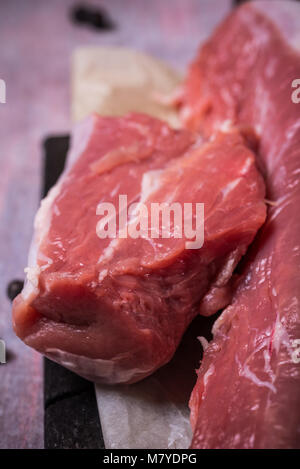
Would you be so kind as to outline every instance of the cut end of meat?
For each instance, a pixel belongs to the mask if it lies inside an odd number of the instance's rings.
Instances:
[[[230,301],[232,272],[266,218],[264,183],[256,168],[254,155],[239,132],[233,129],[217,133],[211,140],[204,143],[187,130],[173,130],[164,123],[148,116],[134,114],[120,118],[102,118],[94,114],[76,128],[67,169],[57,184],[42,203],[36,218],[34,238],[29,259],[26,284],[23,291],[14,302],[14,325],[16,332],[25,343],[88,379],[100,382],[134,382],[148,375],[171,359],[186,328],[197,314],[211,315]],[[99,237],[100,203],[111,204],[116,208],[117,228],[120,228],[120,196],[127,196],[127,208],[135,202],[135,208],[115,238]],[[180,207],[179,218],[170,217],[167,236],[162,236],[163,220],[154,237],[152,228],[145,233],[141,230],[139,236],[124,236],[144,223],[144,210],[152,216],[152,206]],[[197,229],[190,234],[183,230],[179,237],[176,230],[180,224],[184,226],[184,203],[194,207],[198,204],[204,204],[203,230],[204,242],[195,249],[186,248],[197,240]],[[195,212],[189,215],[191,223],[197,223]]]

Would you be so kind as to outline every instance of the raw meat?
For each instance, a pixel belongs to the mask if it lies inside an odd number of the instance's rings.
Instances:
[[[209,315],[230,301],[230,278],[234,268],[265,219],[264,185],[255,165],[255,157],[237,131],[219,132],[208,142],[204,143],[188,131],[172,131],[165,123],[144,115],[133,115],[122,118],[102,118],[94,114],[79,126],[75,133],[67,171],[42,203],[35,222],[35,235],[29,258],[26,286],[14,303],[14,326],[17,334],[29,345],[88,379],[107,382],[134,382],[146,376],[170,360],[188,324],[199,311]],[[95,232],[100,218],[95,211],[100,202],[111,202],[118,208],[118,196],[126,194],[129,202],[143,202],[147,207],[152,202],[205,203],[204,244],[201,249],[186,249],[187,237],[153,238],[132,238],[100,239]],[[138,210],[128,221],[127,228],[134,223]]]
[[[194,429],[192,448],[300,448],[300,366],[299,362],[300,330],[300,228],[299,208],[300,200],[300,105],[292,101],[293,81],[300,77],[299,35],[300,21],[300,6],[292,2],[251,2],[241,7],[224,22],[200,52],[190,71],[185,85],[181,114],[186,125],[207,135],[223,126],[233,124],[242,128],[252,128],[259,140],[258,150],[259,164],[264,171],[267,188],[267,198],[271,201],[267,220],[253,246],[243,269],[243,274],[232,303],[222,314],[213,327],[214,339],[205,351],[197,382],[190,400],[192,425]]]

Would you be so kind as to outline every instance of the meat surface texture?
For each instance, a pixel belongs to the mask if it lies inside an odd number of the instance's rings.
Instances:
[[[243,273],[232,303],[222,314],[213,326],[214,339],[205,350],[197,381],[190,400],[192,426],[194,430],[192,448],[300,448],[300,365],[299,361],[300,329],[300,230],[299,206],[300,202],[300,105],[292,101],[293,81],[300,78],[299,34],[300,26],[300,6],[294,2],[268,2],[252,2],[239,8],[221,25],[199,53],[189,72],[185,85],[181,114],[186,126],[208,135],[227,122],[243,128],[253,128],[259,138],[259,164],[264,173],[267,189],[267,198],[271,201],[266,222],[252,247],[243,269]]]
[[[256,167],[255,157],[238,131],[219,132],[204,143],[187,130],[171,130],[165,123],[145,115],[132,115],[122,118],[103,118],[94,114],[75,129],[67,170],[42,203],[35,220],[35,233],[30,254],[25,287],[14,303],[14,325],[16,332],[28,345],[83,376],[98,382],[133,382],[143,378],[170,360],[187,326],[198,313],[211,314],[230,302],[230,279],[234,268],[266,218],[264,183]],[[115,204],[118,216],[119,195],[127,195],[127,204],[137,203],[127,222],[126,229],[135,224],[143,227],[143,215],[138,207],[149,207],[153,203],[204,203],[204,245],[199,249],[186,249],[187,236],[175,237],[175,217],[169,228],[170,237],[152,237],[143,232],[141,237],[100,238],[95,231],[100,218],[96,211],[100,202]]]

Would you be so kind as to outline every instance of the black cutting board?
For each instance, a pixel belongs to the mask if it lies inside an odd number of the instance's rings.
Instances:
[[[80,449],[84,448],[91,449],[103,449],[104,445],[98,411],[94,387],[92,383],[80,377],[61,366],[44,358],[44,407],[45,411],[44,422],[44,434],[45,448],[50,449]],[[63,170],[69,145],[69,136],[54,136],[46,138],[43,145],[43,173],[42,198],[46,195],[48,191],[56,182]]]

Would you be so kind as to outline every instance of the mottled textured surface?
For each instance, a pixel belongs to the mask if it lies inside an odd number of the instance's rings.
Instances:
[[[98,2],[90,0],[88,4],[100,4],[106,8],[117,26],[115,30],[101,33],[82,26],[73,26],[69,20],[69,8],[76,2],[69,0],[36,1],[30,0],[22,1],[13,0],[0,2],[0,78],[7,82],[7,104],[0,104],[0,286],[0,337],[5,340],[9,351],[8,363],[0,367],[0,448],[37,448],[43,446],[43,421],[42,360],[40,356],[25,346],[14,336],[11,326],[11,305],[6,296],[6,286],[11,279],[22,278],[32,231],[32,221],[39,201],[41,165],[41,144],[46,135],[67,133],[70,128],[69,110],[70,106],[70,56],[75,47],[85,45],[127,45],[152,54],[182,69],[194,55],[199,43],[207,36],[232,5],[229,0],[178,0],[152,1],[138,0],[125,1],[114,0]]]

